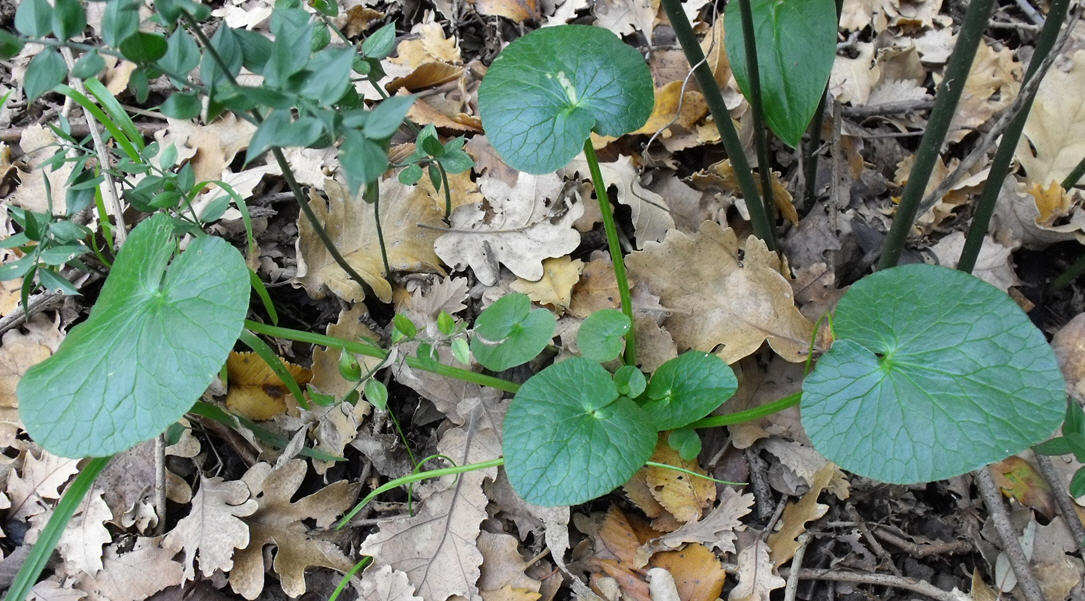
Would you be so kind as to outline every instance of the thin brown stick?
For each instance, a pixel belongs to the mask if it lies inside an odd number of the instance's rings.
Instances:
[[[784,601],[795,601],[796,598],[801,568],[810,537],[809,532],[804,532],[798,536],[797,540],[798,546],[793,556],[791,564],[793,569],[787,580],[784,595]]]
[[[1003,503],[1001,494],[988,468],[984,467],[973,472],[974,477],[991,519],[1003,543],[1003,549],[1017,578],[1019,586],[1027,601],[1045,601],[1044,595],[1024,553]]]
[[[842,112],[845,117],[859,119],[877,116],[882,116],[929,110],[935,105],[932,97],[913,100],[895,101],[881,103],[873,105],[843,107]]]
[[[1050,457],[1036,453],[1035,457],[1039,471],[1051,488],[1056,504],[1056,508],[1069,529],[1078,546],[1080,556],[1085,557],[1085,527],[1075,509],[1067,490],[1068,483],[1058,474]]]
[[[926,596],[937,601],[960,601],[961,597],[956,596],[952,593],[941,589],[928,582],[913,578],[888,574],[854,572],[831,569],[811,569],[804,568],[797,570],[799,580],[819,580],[833,582],[843,582],[891,587],[909,591]],[[738,574],[738,565],[731,563],[726,563],[722,566],[727,574]],[[780,577],[791,578],[791,568],[780,568]]]
[[[947,541],[942,541],[927,543],[914,543],[884,529],[874,529],[873,534],[878,538],[906,552],[911,556],[919,558],[940,555],[948,555],[968,553],[974,550],[973,544],[963,540]]]

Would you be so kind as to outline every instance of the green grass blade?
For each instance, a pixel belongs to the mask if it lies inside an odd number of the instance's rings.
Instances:
[[[294,377],[271,348],[254,334],[247,330],[242,330],[239,340],[256,353],[281,380],[302,408],[309,409],[309,404]]]
[[[72,99],[92,115],[94,119],[101,123],[115,140],[127,156],[136,163],[142,163],[143,159],[127,136],[115,122],[97,105],[84,95],[63,84],[56,87],[56,91]]]
[[[113,94],[95,77],[84,81],[86,88],[98,101],[104,109],[127,135],[128,139],[140,150],[144,149],[143,137],[127,113]]]

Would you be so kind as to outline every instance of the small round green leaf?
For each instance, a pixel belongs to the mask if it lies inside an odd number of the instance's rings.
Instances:
[[[631,326],[629,318],[623,312],[613,309],[602,309],[590,315],[582,324],[577,335],[577,344],[583,357],[600,362],[605,362],[616,358],[621,353],[623,346],[623,338],[629,331]]]
[[[30,436],[49,452],[66,457],[103,456],[117,453],[156,436],[190,409],[219,371],[239,335],[248,306],[249,272],[240,253],[220,237],[198,237],[171,263],[176,246],[171,217],[159,213],[136,227],[119,253],[87,321],[74,327],[53,356],[28,370],[17,386],[20,416]]]
[[[563,166],[578,154],[591,131],[610,136],[620,136],[638,128],[647,120],[654,106],[654,88],[650,71],[639,53],[606,29],[580,25],[563,25],[537,30],[511,43],[492,63],[478,91],[479,112],[488,139],[505,161],[516,169],[536,174],[551,172]]]
[[[780,139],[793,147],[798,145],[823,95],[836,54],[837,20],[834,0],[750,0],[764,117],[767,124]],[[726,7],[725,30],[725,46],[734,75],[744,95],[749,99],[751,90],[739,2],[729,2]]]
[[[493,371],[501,371],[523,364],[537,356],[551,341],[556,325],[555,316],[545,309],[531,309],[529,297],[523,294],[509,294],[495,302],[478,316],[470,346],[472,352],[480,364]]]
[[[199,116],[202,109],[202,105],[199,96],[194,93],[179,92],[179,91],[171,94],[159,107],[160,112],[169,117],[183,120],[192,119]]]
[[[640,402],[650,416],[659,431],[681,428],[709,414],[732,396],[737,389],[737,380],[732,369],[716,355],[698,351],[689,351],[661,365],[653,375]]]
[[[671,432],[668,436],[667,441],[669,446],[673,449],[678,452],[680,457],[687,461],[691,461],[697,457],[700,453],[702,448],[702,441],[694,428],[682,428]]]
[[[637,367],[630,365],[623,365],[615,371],[613,378],[620,394],[632,398],[638,397],[646,389],[647,381],[643,373]]]
[[[658,437],[647,415],[632,401],[619,395],[609,373],[597,363],[577,356],[544,369],[523,384],[510,405],[503,425],[503,450],[508,478],[516,492],[529,503],[546,506],[558,506],[579,504],[607,493],[628,481],[651,456]]]
[[[142,32],[136,32],[121,42],[119,49],[126,59],[136,63],[153,62],[161,58],[166,54],[168,47],[167,39],[163,36],[158,34]]]
[[[956,476],[1018,452],[1051,435],[1062,419],[1065,400],[1064,381],[1049,344],[1020,308],[1005,293],[963,272],[929,265],[909,265],[880,271],[854,284],[838,304],[834,321],[836,340],[803,383],[802,420],[807,434],[819,452],[849,471],[886,482],[902,484],[937,480]]]

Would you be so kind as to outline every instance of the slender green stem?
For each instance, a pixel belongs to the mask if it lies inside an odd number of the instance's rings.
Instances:
[[[304,215],[323,245],[336,263],[354,281],[359,285],[366,296],[373,297],[372,289],[364,279],[345,259],[327,233],[317,216],[312,209],[280,147],[272,147],[270,151],[280,169],[282,176]],[[182,11],[181,17],[190,31],[195,35],[202,45],[209,53],[220,69],[233,85],[238,85],[236,78],[231,74],[228,67],[205,34],[192,17]],[[262,115],[255,109],[249,113],[254,123],[258,125],[263,121]]]
[[[624,362],[628,365],[636,365],[636,346],[634,332],[634,318],[631,300],[631,292],[628,283],[624,261],[611,206],[606,184],[603,180],[595,151],[589,138],[584,144],[584,153],[586,158],[601,212],[609,249],[613,264],[618,287],[622,311],[630,321],[631,326],[625,338]]]
[[[885,269],[896,265],[917,216],[920,203],[961,95],[979,43],[995,4],[995,0],[972,0],[969,5],[943,80],[939,86],[926,130],[915,156],[915,160],[890,229],[883,246],[878,268]]]
[[[959,270],[970,273],[974,268],[984,238],[987,234],[1004,178],[1008,175],[1013,158],[1038,88],[1034,87],[1026,96],[1020,109],[1004,131],[990,168],[990,175],[985,183],[976,207],[957,266]],[[1035,48],[1021,85],[1023,91],[1032,79],[1043,76],[1039,71],[1041,65],[1053,49],[1070,4],[1070,0],[1053,0],[1042,30],[1037,39]]]
[[[811,207],[815,201],[817,168],[818,160],[817,151],[821,144],[821,133],[828,94],[828,81],[825,88],[808,129],[808,137],[803,152],[804,183],[803,206],[807,208]],[[843,0],[835,0],[838,23],[842,12]]]
[[[443,165],[438,161],[434,161],[440,174],[444,193],[445,205],[445,213],[444,218],[446,221],[449,219],[452,208],[451,207],[451,192],[447,173]]]
[[[1051,290],[1059,290],[1064,288],[1079,277],[1085,272],[1085,254],[1076,260],[1070,267],[1054,280],[1051,285]]]
[[[801,401],[802,392],[798,392],[761,406],[730,414],[706,417],[689,425],[693,428],[704,428],[725,426],[755,420],[783,410],[795,405]]]
[[[337,585],[333,592],[329,597],[327,601],[336,601],[339,596],[349,583],[351,578],[360,570],[372,563],[373,559],[371,556],[365,556],[350,569],[343,577]]]
[[[758,171],[761,183],[761,195],[766,211],[771,218],[775,212],[771,179],[771,165],[768,146],[768,133],[763,122],[763,108],[755,34],[750,0],[738,0],[742,28],[750,90],[749,99],[752,111],[755,150],[758,158]]]
[[[390,481],[373,490],[347,513],[335,526],[336,530],[342,528],[366,505],[380,494],[407,484],[423,480],[459,474],[471,471],[487,469],[504,465],[504,457],[499,457],[494,459],[477,463],[451,467],[410,474]]]
[[[775,251],[778,247],[774,230],[766,208],[757,189],[752,173],[719,88],[679,0],[662,0],[662,5],[675,32],[677,38],[693,70],[722,139],[726,151],[731,161],[750,215],[751,223],[755,235],[764,240],[769,249]]]
[[[106,466],[113,456],[92,458],[68,487],[16,575],[3,601],[23,601],[36,582],[74,513],[100,473]]]
[[[647,461],[644,466],[670,470],[689,475],[696,478],[702,479],[721,484],[737,486],[745,486],[747,483],[728,481],[715,478],[691,470],[668,464],[652,461]]]
[[[246,319],[245,327],[252,332],[295,341],[346,350],[352,353],[382,359],[387,358],[389,352],[377,346],[343,339],[316,333],[269,325]],[[441,375],[513,393],[519,391],[519,384],[499,378],[467,370],[419,359],[415,357],[407,357],[405,360],[408,366]]]
[[[1070,173],[1066,177],[1062,182],[1061,185],[1064,189],[1069,190],[1075,186],[1076,186],[1079,181],[1085,173],[1085,157],[1083,157]]]
[[[371,182],[366,184],[364,193],[366,201],[373,205],[375,227],[383,265],[385,278],[391,277],[391,269],[389,264],[383,232],[380,217],[380,195],[378,182]]]

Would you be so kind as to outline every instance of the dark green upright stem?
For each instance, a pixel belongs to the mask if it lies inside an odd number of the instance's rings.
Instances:
[[[750,215],[751,223],[755,235],[764,240],[769,249],[775,251],[778,247],[773,226],[757,188],[737,134],[717,84],[679,0],[662,0],[662,4],[689,63],[694,66],[694,73],[722,139],[726,151],[731,161]]]
[[[946,69],[944,78],[937,90],[934,106],[907,182],[888,235],[883,246],[878,268],[884,269],[896,266],[908,235],[915,221],[923,194],[931,175],[960,97],[982,35],[995,4],[995,0],[972,0],[968,7],[956,44]]]
[[[627,277],[621,248],[606,186],[601,173],[595,151],[589,138],[584,145],[584,153],[588,164],[596,195],[598,199],[618,287],[622,311],[628,317],[631,327],[625,337],[626,343],[624,355],[624,362],[628,365],[636,365],[636,348],[634,330],[635,325],[631,301],[631,294]]]
[[[771,166],[768,145],[768,134],[763,122],[763,108],[756,43],[750,0],[739,0],[740,18],[743,31],[746,60],[750,88],[749,92],[754,128],[754,143],[759,165],[758,170],[761,183],[761,197],[767,213],[770,217],[775,214],[771,178]]]
[[[1070,173],[1066,177],[1061,184],[1065,190],[1069,190],[1075,186],[1076,186],[1079,181],[1085,173],[1085,157],[1083,157]]]
[[[803,151],[804,187],[803,197],[804,199],[803,206],[808,207],[812,206],[816,195],[816,180],[818,159],[817,152],[821,142],[821,133],[828,94],[828,81],[827,83],[808,129],[808,137]],[[842,12],[843,0],[835,0],[838,22]]]
[[[1035,87],[1026,97],[1022,106],[1005,130],[989,171],[990,175],[985,183],[976,207],[957,266],[959,270],[970,273],[974,268],[983,240],[987,233],[1004,178],[1008,175],[1013,158],[1037,90]],[[1042,76],[1038,72],[1040,66],[1053,49],[1070,4],[1070,0],[1053,0],[1022,83],[1022,90],[1036,77]]]
[[[270,150],[292,194],[313,230],[333,259],[362,289],[366,296],[373,296],[371,289],[362,277],[345,259],[327,233],[312,209],[293,173],[291,168],[280,148],[273,146]],[[231,83],[236,86],[238,82],[229,71],[228,67],[196,21],[186,13],[182,12],[181,16],[188,28],[197,38]],[[249,113],[253,122],[258,125],[263,121],[262,115],[255,109]]]
[[[391,270],[388,259],[382,227],[380,219],[380,201],[379,186],[377,182],[371,182],[366,184],[364,193],[366,201],[373,205],[375,226],[384,270],[384,276],[387,278],[391,276]]]

